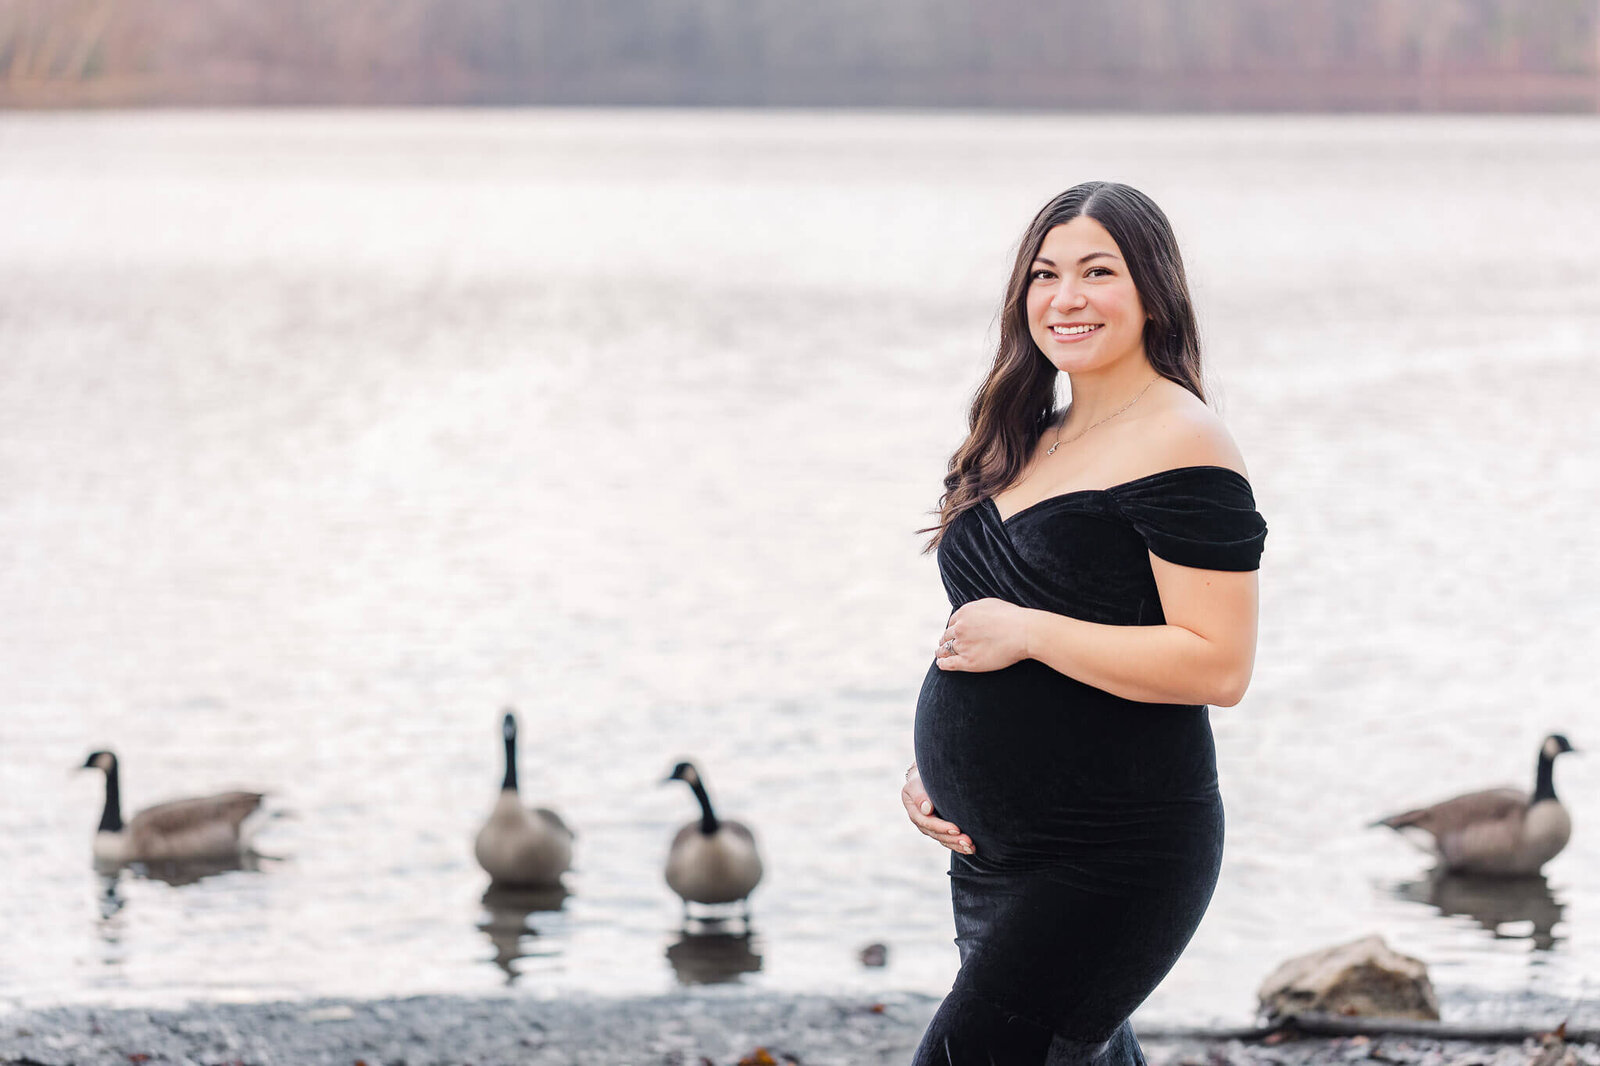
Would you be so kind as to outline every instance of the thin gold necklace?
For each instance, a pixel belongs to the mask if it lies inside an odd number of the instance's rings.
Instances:
[[[1047,456],[1053,455],[1057,448],[1064,443],[1072,443],[1086,434],[1091,430],[1123,413],[1137,403],[1153,384],[1160,379],[1160,374],[1150,380],[1139,393],[1121,407],[1090,425],[1064,442],[1060,436],[1059,428],[1056,440],[1047,451]],[[1062,418],[1062,427],[1067,419]],[[1069,403],[1068,415],[1072,406]]]

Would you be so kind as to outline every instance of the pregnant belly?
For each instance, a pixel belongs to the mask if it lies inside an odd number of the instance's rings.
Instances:
[[[1002,670],[980,673],[928,669],[916,708],[915,751],[921,777],[937,812],[970,835],[980,856],[996,862],[1048,858],[1066,848],[1124,847],[1138,840],[1158,853],[1168,850],[1161,839],[1188,817],[1174,807],[1216,804],[1215,756],[1204,708],[1134,703],[1073,680],[1032,659]]]

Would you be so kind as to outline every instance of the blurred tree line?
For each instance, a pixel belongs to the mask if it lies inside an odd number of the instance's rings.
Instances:
[[[1079,109],[1321,109],[1600,110],[1600,0],[885,0],[280,0],[0,0],[0,106],[331,104],[569,104],[989,106]]]

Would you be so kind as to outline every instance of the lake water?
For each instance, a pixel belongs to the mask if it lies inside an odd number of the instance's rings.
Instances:
[[[1367,821],[1393,810],[1494,783],[1531,786],[1537,743],[1551,729],[1600,749],[1592,664],[1600,629],[1595,530],[1600,489],[1600,125],[1588,118],[1146,117],[575,111],[311,112],[0,115],[0,781],[0,1004],[458,993],[652,992],[712,976],[771,990],[945,990],[956,966],[942,851],[911,831],[897,802],[915,696],[947,607],[919,537],[988,354],[1011,245],[1039,203],[1075,181],[1105,177],[1140,185],[1169,211],[1185,247],[1221,408],[1245,453],[1268,524],[1259,666],[1245,702],[1213,714],[1229,821],[1226,866],[1211,910],[1184,959],[1140,1014],[1146,1022],[1246,1021],[1260,980],[1285,956],[1374,931],[1428,962],[1441,987],[1591,996],[1600,966],[1600,769],[1580,755],[1557,765],[1576,835],[1533,891],[1482,901],[1447,885],[1430,905],[1425,858]],[[72,769],[101,745],[121,753],[125,808],[229,786],[265,787],[281,812],[259,839],[276,860],[180,885],[127,873],[107,891],[88,862],[102,786]],[[657,783],[682,755],[697,759],[722,810],[756,826],[768,860],[750,941],[685,939],[660,867],[671,831],[696,813],[687,789]],[[522,713],[524,795],[560,809],[579,834],[570,896],[556,913],[485,907],[470,842],[499,785],[498,717],[508,704]],[[888,966],[863,968],[857,950],[886,943]]]

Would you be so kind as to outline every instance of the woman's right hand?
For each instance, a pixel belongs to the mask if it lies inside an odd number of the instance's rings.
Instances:
[[[937,817],[923,785],[917,768],[913,765],[910,769],[901,792],[901,799],[911,821],[918,830],[947,848],[965,855],[973,855],[974,849],[971,840],[954,824]]]

